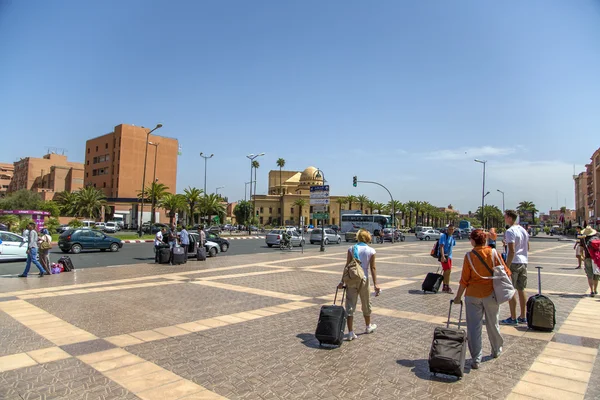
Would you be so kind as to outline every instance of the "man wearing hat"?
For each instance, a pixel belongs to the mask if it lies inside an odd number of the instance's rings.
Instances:
[[[583,249],[584,255],[584,268],[586,275],[588,279],[588,283],[590,288],[590,297],[595,297],[598,293],[597,291],[598,283],[600,279],[600,275],[595,275],[593,265],[592,258],[590,254],[589,248],[591,240],[595,239],[596,234],[597,236],[597,231],[588,225],[587,227],[582,230],[579,237],[580,245]]]

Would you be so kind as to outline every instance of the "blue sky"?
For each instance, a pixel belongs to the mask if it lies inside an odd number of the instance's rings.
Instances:
[[[578,173],[600,143],[600,2],[591,0],[567,1],[544,0],[492,2],[458,0],[450,2],[418,1],[158,1],[140,0],[89,2],[73,1],[0,1],[0,108],[3,117],[0,161],[11,162],[21,157],[44,155],[46,145],[67,149],[69,158],[83,162],[85,140],[108,132],[119,123],[149,126],[163,122],[161,134],[179,139],[183,153],[179,158],[178,191],[190,185],[203,187],[203,165],[198,152],[215,153],[208,170],[208,191],[217,187],[232,200],[242,198],[250,169],[246,154],[266,152],[259,160],[258,193],[267,191],[267,174],[280,156],[287,161],[286,169],[301,170],[310,165],[323,169],[335,195],[363,194],[385,202],[387,193],[375,186],[352,187],[352,176],[385,184],[399,201],[424,200],[443,207],[450,203],[463,212],[476,209],[481,200],[481,165],[472,161],[476,157],[488,159],[488,203],[502,206],[498,189],[505,191],[507,209],[522,200],[534,201],[540,210],[574,205],[573,165]]]

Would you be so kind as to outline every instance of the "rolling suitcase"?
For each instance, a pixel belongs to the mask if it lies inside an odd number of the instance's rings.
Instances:
[[[199,245],[197,249],[197,260],[200,261],[204,261],[207,259],[207,255],[206,248],[203,246]]]
[[[186,255],[185,248],[183,247],[177,246],[179,247],[174,247],[172,250],[172,261],[171,261],[173,265],[178,265],[186,263]]]
[[[467,342],[467,335],[465,330],[460,329],[460,325],[462,317],[463,303],[461,303],[457,329],[449,327],[451,311],[453,302],[451,299],[448,316],[447,327],[435,327],[433,339],[428,361],[430,372],[434,374],[438,373],[455,376],[459,379],[463,377],[466,356]]]
[[[529,329],[548,332],[553,331],[556,322],[555,319],[555,307],[553,302],[547,297],[541,294],[541,271],[542,267],[536,267],[538,270],[538,294],[530,297],[527,302],[526,307],[527,324]]]
[[[346,311],[343,305],[346,291],[346,287],[344,289],[340,306],[335,304],[337,299],[338,290],[337,287],[333,305],[321,306],[320,314],[315,334],[315,335],[321,346],[322,344],[341,346],[343,342],[344,333],[347,317]]]
[[[428,273],[425,279],[422,284],[422,292],[431,292],[436,293],[438,292],[443,280],[443,275],[439,274],[439,267],[436,273]]]
[[[69,256],[63,256],[58,260],[58,264],[61,264],[63,267],[64,272],[69,272],[75,269],[72,262]]]
[[[160,248],[157,250],[159,253],[159,257],[158,259],[160,264],[169,264],[170,260],[171,252],[170,248],[168,246],[166,247]]]

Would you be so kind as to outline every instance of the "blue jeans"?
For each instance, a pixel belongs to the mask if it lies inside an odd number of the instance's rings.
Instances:
[[[27,259],[25,269],[22,275],[27,276],[30,270],[31,265],[32,261],[42,274],[45,273],[45,270],[37,259],[38,248],[30,248],[27,254]]]

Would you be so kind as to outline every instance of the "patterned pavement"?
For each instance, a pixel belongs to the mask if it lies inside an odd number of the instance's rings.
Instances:
[[[427,359],[434,327],[445,323],[450,295],[421,293],[420,286],[426,273],[437,270],[436,262],[428,254],[432,243],[422,242],[376,245],[381,296],[373,299],[373,320],[379,327],[374,335],[359,335],[359,339],[334,349],[320,348],[313,335],[320,305],[330,303],[343,267],[346,246],[330,246],[325,253],[291,251],[216,258],[175,267],[141,264],[112,268],[92,268],[40,279],[2,279],[0,286],[0,400],[45,399],[375,399],[600,399],[600,362],[596,354],[600,345],[598,299],[585,297],[587,284],[583,271],[573,269],[576,264],[571,242],[533,241],[529,272],[529,295],[537,292],[536,266],[543,266],[543,292],[551,297],[557,307],[557,327],[553,333],[533,332],[523,327],[502,327],[506,350],[499,359],[486,358],[477,372],[467,368],[463,380],[429,374]],[[471,246],[462,240],[454,251],[453,287],[457,287],[464,252]],[[364,328],[362,318],[357,318],[357,331]],[[484,354],[490,354],[489,343],[484,339]],[[507,305],[501,307],[502,318],[508,314]]]

